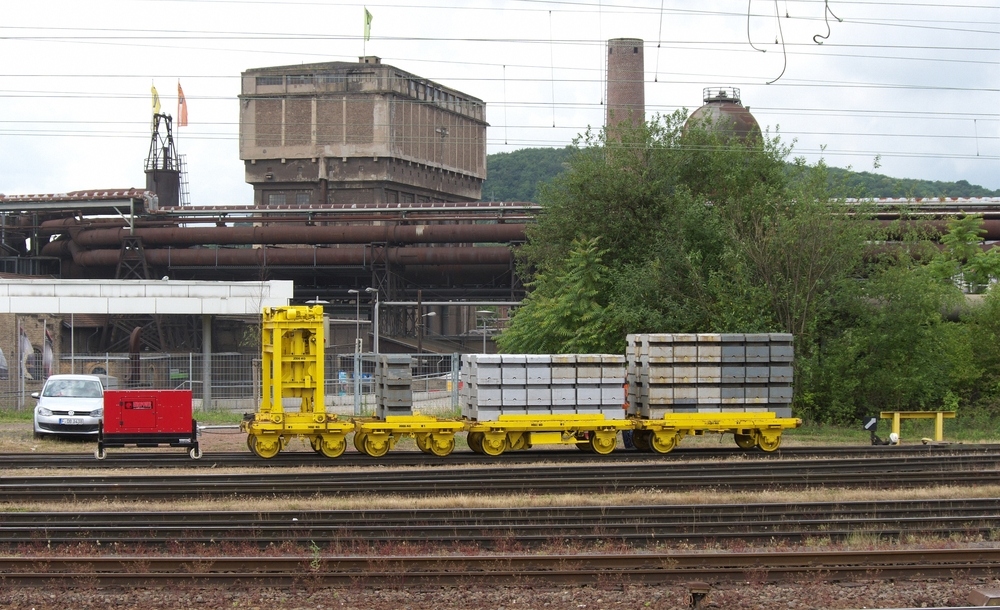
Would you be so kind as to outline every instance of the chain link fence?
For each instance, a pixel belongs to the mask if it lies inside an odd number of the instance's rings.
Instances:
[[[35,403],[30,393],[39,391],[48,374],[91,374],[99,376],[108,388],[191,389],[197,409],[204,406],[204,376],[202,353],[150,354],[105,353],[55,357],[51,367],[18,367],[0,372],[0,408],[12,410],[32,409]],[[375,354],[327,353],[325,357],[325,391],[327,411],[331,413],[369,415],[374,413],[374,386]],[[262,388],[260,355],[239,353],[214,353],[210,360],[211,397],[209,409],[239,412],[255,412],[260,404]],[[413,354],[412,361],[414,411],[436,415],[458,414],[458,367],[461,360],[457,354]],[[355,357],[360,358],[360,412],[355,413]]]

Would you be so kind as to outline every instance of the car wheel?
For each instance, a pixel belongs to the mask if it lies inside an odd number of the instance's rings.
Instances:
[[[45,437],[46,436],[42,433],[38,432],[37,430],[33,430],[33,438],[36,439],[41,439]]]

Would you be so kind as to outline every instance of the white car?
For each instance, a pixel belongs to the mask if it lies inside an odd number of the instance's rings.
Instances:
[[[34,410],[34,438],[40,438],[47,435],[66,436],[88,436],[97,437],[103,412],[104,391],[101,379],[94,375],[52,375],[46,381],[41,391],[30,394],[39,401]]]

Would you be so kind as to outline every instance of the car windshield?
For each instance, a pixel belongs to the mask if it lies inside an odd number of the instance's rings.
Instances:
[[[101,385],[99,381],[81,380],[55,380],[49,382],[45,387],[42,395],[46,397],[65,397],[88,398],[98,398],[102,396]]]

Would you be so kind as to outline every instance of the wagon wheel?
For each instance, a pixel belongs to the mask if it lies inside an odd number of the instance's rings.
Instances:
[[[484,434],[482,442],[480,444],[483,454],[493,456],[499,456],[506,450],[508,443],[506,436],[492,435],[488,436]]]
[[[678,446],[678,438],[676,433],[662,433],[653,432],[650,441],[650,447],[654,453],[664,454],[668,453]]]
[[[415,444],[420,451],[426,454],[432,454],[431,446],[433,443],[432,434],[417,434],[415,437]]]
[[[249,433],[246,440],[247,446],[250,452],[256,456],[260,457],[256,449],[254,440],[255,436]]]
[[[196,446],[189,449],[188,453],[190,458],[196,460],[200,459],[202,456],[202,452],[199,446]]]
[[[591,432],[590,437],[589,444],[593,452],[602,455],[610,454],[616,448],[617,442],[617,434],[607,434],[595,432]]]
[[[366,453],[365,448],[364,450],[366,433],[360,430],[354,434],[353,443],[356,449],[360,453]]]
[[[373,457],[381,457],[387,454],[390,448],[389,437],[386,435],[373,436],[366,433],[364,440],[364,452]]]
[[[346,448],[346,443],[344,437],[339,435],[326,435],[320,437],[320,451],[326,458],[336,458],[342,455]]]
[[[280,438],[275,438],[272,440],[266,440],[260,437],[253,436],[253,452],[260,457],[267,459],[273,458],[275,456],[279,453],[281,447]]]
[[[469,432],[467,436],[467,443],[472,451],[479,454],[484,454],[482,444],[484,436],[484,433],[480,432]]]
[[[453,435],[445,437],[434,437],[428,434],[427,452],[437,456],[442,457],[449,455],[455,449],[455,439]]]
[[[763,452],[773,452],[779,448],[781,441],[781,435],[767,435],[761,433],[757,435],[757,445]]]
[[[734,434],[735,441],[738,446],[742,449],[747,450],[755,448],[757,446],[757,442],[753,436],[754,435],[742,434]]]

